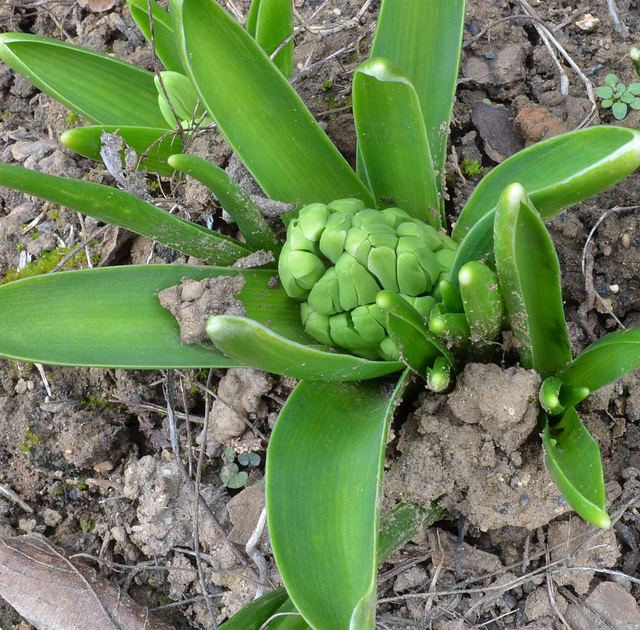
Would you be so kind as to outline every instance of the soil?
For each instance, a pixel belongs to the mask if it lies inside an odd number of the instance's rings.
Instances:
[[[218,624],[253,599],[261,583],[280,585],[265,531],[251,557],[265,556],[268,570],[259,578],[244,548],[257,527],[264,504],[262,486],[264,451],[280,407],[296,383],[252,370],[165,373],[52,367],[1,361],[0,376],[0,485],[18,495],[0,496],[0,537],[39,532],[69,552],[90,555],[103,574],[178,628],[213,626],[195,567],[194,542],[198,540],[213,612]],[[428,505],[436,497],[447,510],[438,524],[422,532],[389,560],[380,573],[379,628],[621,628],[640,628],[640,519],[636,508],[640,493],[640,385],[637,372],[594,394],[580,406],[581,417],[602,448],[610,512],[617,520],[614,530],[596,531],[573,515],[546,473],[535,423],[536,374],[513,366],[507,353],[504,366],[468,365],[450,396],[419,392],[404,402],[390,435],[384,503],[386,508],[403,499]],[[448,168],[448,208],[452,222],[482,175],[521,147],[584,124],[620,124],[640,128],[640,111],[631,111],[621,123],[589,101],[586,84],[602,85],[607,74],[616,73],[625,84],[638,80],[627,52],[640,33],[640,2],[632,0],[593,0],[585,10],[566,0],[468,0],[460,81],[453,116]],[[640,176],[636,173],[608,192],[568,210],[547,223],[559,251],[567,317],[574,354],[610,330],[640,323],[640,231],[636,202]],[[367,56],[380,2],[372,1],[354,29],[346,25],[367,4],[362,0],[294,0],[302,18],[330,32],[299,32],[293,83],[344,155],[355,164],[355,138],[349,104],[351,71]],[[71,266],[185,261],[180,254],[114,227],[100,232],[97,221],[7,189],[0,189],[0,275],[88,239],[87,255],[74,257]],[[61,132],[81,121],[1,64],[0,159],[50,173],[116,184],[100,165],[72,154],[57,141]],[[152,52],[135,30],[123,0],[48,1],[0,4],[0,30],[55,36],[154,69]],[[212,215],[215,229],[235,235],[204,187],[190,183],[170,191],[186,201],[179,210],[183,217],[202,222]],[[572,61],[562,61],[563,77],[536,27],[543,21]],[[192,479],[201,446],[206,450],[199,488],[212,513],[195,509],[194,490],[184,473]],[[178,429],[173,449],[165,395],[168,379],[175,379]],[[205,138],[203,152],[224,165],[232,152],[216,135]],[[211,308],[210,300],[184,286],[189,304],[173,307],[191,311]],[[1,604],[0,625],[15,628],[21,620],[9,606]],[[234,287],[217,287],[227,295],[221,309],[233,307]],[[231,488],[240,472],[246,473],[245,490]],[[249,0],[234,0],[246,15]],[[205,436],[201,424],[208,413],[210,425]],[[152,176],[143,185],[158,189]],[[525,17],[528,6],[538,19]]]

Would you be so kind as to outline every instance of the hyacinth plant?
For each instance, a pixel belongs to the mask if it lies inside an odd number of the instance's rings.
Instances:
[[[281,616],[268,627],[365,630],[375,627],[376,565],[428,514],[420,508],[400,506],[380,534],[379,501],[387,427],[408,382],[417,374],[434,391],[447,391],[466,360],[490,360],[503,329],[513,330],[521,364],[542,374],[540,421],[548,469],[565,497],[582,517],[603,528],[608,526],[599,449],[575,412],[575,405],[592,391],[621,377],[640,363],[640,329],[609,334],[572,359],[563,310],[557,256],[543,220],[619,182],[640,164],[640,132],[618,127],[595,127],[559,136],[527,148],[494,168],[478,185],[449,234],[446,230],[444,176],[448,124],[457,77],[464,16],[464,0],[383,0],[370,58],[356,69],[353,80],[353,107],[358,143],[357,172],[343,159],[287,81],[292,69],[292,0],[254,0],[245,30],[213,0],[170,0],[170,12],[147,0],[127,0],[133,16],[166,69],[156,75],[109,57],[51,39],[24,34],[0,35],[0,57],[40,88],[94,124],[63,133],[62,142],[84,155],[99,158],[102,132],[117,132],[141,155],[143,168],[165,175],[177,170],[208,185],[245,236],[241,242],[173,216],[126,191],[0,164],[0,183],[131,230],[205,261],[209,266],[147,265],[73,271],[21,280],[0,287],[0,356],[39,363],[140,369],[250,366],[302,379],[283,408],[270,439],[266,472],[267,511],[273,551],[286,588],[266,595],[226,624],[227,630],[259,628],[273,613],[298,611],[302,616]],[[182,345],[177,321],[161,304],[157,293],[182,281],[239,277],[243,280],[235,295],[246,315],[213,314],[205,326],[210,342]],[[294,204],[283,246],[246,194],[219,167],[185,153],[195,126],[213,121],[270,199]],[[244,270],[230,265],[258,250],[272,251],[278,262]]]

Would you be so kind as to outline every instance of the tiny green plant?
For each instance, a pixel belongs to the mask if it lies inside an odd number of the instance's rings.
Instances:
[[[482,174],[483,168],[481,164],[475,159],[464,158],[460,164],[460,168],[463,175],[467,178],[476,177]]]
[[[610,107],[614,117],[618,120],[622,120],[627,116],[629,108],[636,110],[640,110],[640,82],[634,82],[627,86],[621,82],[616,74],[608,74],[605,78],[604,85],[597,88],[596,93],[601,100],[601,107],[606,109]]]
[[[240,470],[238,466],[235,462],[236,453],[233,448],[226,448],[223,456],[224,464],[220,472],[220,477],[222,481],[228,488],[235,489],[241,488],[246,485],[248,478],[248,473]]]
[[[220,472],[220,478],[227,487],[231,489],[236,489],[244,487],[247,483],[248,479],[248,472],[240,470],[238,464],[245,467],[251,466],[254,467],[259,465],[261,461],[260,457],[257,453],[247,452],[236,453],[235,449],[231,448],[225,448],[223,455],[224,464]]]
[[[244,240],[232,239],[177,217],[123,190],[0,164],[0,183],[135,231],[204,261],[207,265],[150,265],[84,270],[26,279],[0,286],[0,355],[29,362],[147,369],[253,367],[301,379],[282,410],[269,441],[265,477],[267,514],[274,555],[287,589],[267,596],[227,623],[225,630],[259,628],[275,610],[298,611],[313,630],[371,630],[375,626],[376,573],[384,536],[379,508],[387,428],[413,374],[435,392],[447,392],[467,360],[491,360],[503,330],[513,332],[521,365],[541,373],[540,420],[548,471],[579,515],[601,527],[609,527],[599,449],[574,410],[580,399],[640,365],[640,328],[609,334],[574,358],[571,353],[560,291],[558,258],[543,221],[620,181],[640,165],[640,132],[622,127],[595,127],[557,136],[523,150],[498,165],[482,179],[460,213],[453,230],[447,231],[444,177],[448,126],[457,79],[465,7],[463,0],[383,0],[370,57],[353,72],[352,95],[359,156],[357,171],[350,168],[289,83],[292,0],[254,0],[245,30],[215,0],[169,0],[170,12],[146,0],[127,0],[135,20],[150,41],[150,17],[154,20],[156,51],[169,74],[158,78],[136,67],[68,44],[21,34],[0,35],[0,57],[40,87],[94,124],[65,132],[63,142],[86,155],[99,156],[101,132],[117,130],[145,159],[142,165],[164,175],[177,170],[206,184],[238,225]],[[218,166],[182,152],[182,142],[165,141],[170,128],[188,138],[189,124],[211,117],[269,198],[295,205],[282,245],[249,196]],[[158,292],[183,282],[202,281],[225,289],[246,313],[213,315],[206,320],[207,341],[183,345],[177,321],[160,303]],[[226,452],[227,483],[246,481],[239,466],[254,465],[249,455]],[[241,269],[233,263],[261,250],[272,252],[277,262]],[[409,506],[410,522],[426,508]]]
[[[39,443],[40,437],[34,434],[30,426],[27,426],[26,431],[26,440],[19,447],[22,452],[27,453],[35,446]]]
[[[74,112],[69,112],[65,118],[65,122],[67,126],[71,126],[75,124],[80,118],[80,115]]]

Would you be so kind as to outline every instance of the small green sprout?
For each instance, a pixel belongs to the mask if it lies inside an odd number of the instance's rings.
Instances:
[[[82,534],[87,533],[92,531],[96,528],[96,523],[92,521],[84,519],[80,519],[79,522],[80,531],[77,533]]]
[[[27,426],[26,431],[26,439],[24,443],[19,446],[20,450],[25,453],[28,453],[32,447],[36,446],[40,441],[40,437],[34,434],[30,426]]]
[[[236,452],[234,448],[225,448],[223,455],[223,459],[225,463],[220,472],[220,478],[227,487],[231,489],[237,489],[246,486],[249,474],[245,471],[241,471],[235,462],[237,454],[237,461],[241,466],[256,466],[260,464],[261,458],[257,453],[249,452],[242,452],[238,454]]]
[[[460,165],[460,169],[464,177],[467,178],[475,177],[481,175],[483,170],[481,165],[478,161],[474,159],[464,158]]]
[[[67,126],[71,126],[75,124],[80,118],[80,114],[73,112],[69,112],[65,118],[65,123]]]
[[[238,461],[241,465],[246,466],[257,466],[260,464],[261,460],[260,456],[256,453],[252,452],[244,452],[238,454]]]
[[[614,116],[617,120],[622,120],[627,116],[629,106],[635,110],[640,110],[640,82],[631,83],[628,87],[620,81],[616,74],[608,74],[605,78],[604,85],[597,88],[596,93],[599,98],[602,99],[601,106],[606,109],[610,107]]]

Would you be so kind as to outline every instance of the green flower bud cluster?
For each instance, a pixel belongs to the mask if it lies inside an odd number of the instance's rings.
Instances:
[[[326,205],[318,203],[306,206],[288,226],[287,238],[279,260],[279,277],[288,296],[302,301],[301,316],[307,332],[323,344],[340,347],[367,358],[397,359],[400,353],[387,334],[385,313],[376,304],[376,297],[382,289],[399,294],[421,314],[427,318],[437,301],[431,294],[449,271],[455,254],[456,245],[450,238],[398,208],[379,210],[365,209],[364,204],[356,199],[341,199]]]

